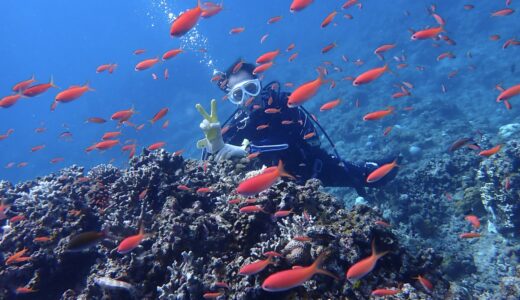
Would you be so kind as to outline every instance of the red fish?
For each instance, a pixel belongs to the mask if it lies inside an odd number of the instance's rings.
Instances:
[[[269,62],[270,62],[276,58],[276,57],[280,52],[280,50],[278,49],[273,51],[267,52],[258,57],[256,61],[257,64],[263,64]]]
[[[479,233],[469,232],[471,233],[463,233],[458,236],[461,238],[466,239],[473,238],[477,238],[481,237],[481,234]]]
[[[23,96],[20,94],[13,94],[15,95],[10,95],[5,97],[0,100],[0,107],[7,108],[12,106]]]
[[[52,87],[55,88],[59,88],[54,84],[53,80],[52,75],[50,81],[51,82],[36,85],[29,87],[22,92],[23,95],[29,97],[33,97],[43,93]]]
[[[144,49],[138,49],[133,52],[134,55],[139,55],[144,53],[147,51]]]
[[[184,185],[178,185],[177,188],[178,189],[182,191],[189,191],[191,190],[188,186]]]
[[[298,56],[298,52],[296,52],[292,54],[288,59],[289,62],[291,62]]]
[[[152,144],[147,148],[149,151],[153,151],[161,148],[167,143],[163,142],[157,142]]]
[[[244,213],[256,213],[260,212],[267,213],[261,206],[255,205],[249,205],[251,206],[246,206],[239,209],[239,212]]]
[[[337,46],[335,42],[331,43],[327,45],[323,48],[322,47],[321,53],[323,54],[328,52]]]
[[[31,78],[20,82],[14,85],[12,89],[15,92],[21,92],[28,88],[31,84],[35,82],[35,77],[34,74]]]
[[[310,5],[313,1],[314,0],[293,0],[290,7],[290,12],[295,12],[303,10],[305,8]]]
[[[153,124],[162,118],[168,113],[169,109],[167,108],[163,108],[158,112],[154,115],[154,117],[149,121]]]
[[[45,147],[44,143],[43,145],[38,145],[31,148],[31,152],[35,152],[41,150],[45,148]]]
[[[11,223],[15,223],[21,221],[25,219],[25,216],[23,215],[17,215],[15,216],[10,218],[9,221]]]
[[[116,131],[112,132],[107,132],[102,136],[102,140],[107,140],[112,139],[120,135],[121,135],[122,132],[120,131]]]
[[[510,14],[514,13],[514,9],[508,8],[504,8],[506,9],[503,9],[496,11],[491,14],[492,17],[497,17],[510,15]]]
[[[103,64],[99,66],[96,69],[96,73],[100,73],[111,69],[109,68],[112,68],[113,64]]]
[[[16,287],[15,293],[20,295],[22,294],[26,294],[38,292],[38,290],[30,289],[32,288],[22,287],[18,287],[17,289]]]
[[[111,117],[112,120],[117,120],[121,123],[122,123],[133,117],[131,116],[137,112],[132,108],[130,109],[124,110],[115,112]]]
[[[121,254],[125,254],[130,252],[134,249],[139,246],[143,239],[144,239],[149,236],[148,235],[144,233],[144,228],[142,224],[139,231],[140,232],[136,235],[130,236],[122,240],[117,249],[117,252]]]
[[[282,161],[280,160],[277,168],[272,167],[269,171],[264,171],[263,173],[247,179],[241,182],[237,188],[237,193],[244,196],[252,196],[257,194],[267,189],[271,186],[281,177],[295,178],[284,170]]]
[[[375,267],[378,260],[390,251],[386,251],[378,253],[375,248],[375,240],[372,240],[371,246],[372,250],[372,255],[358,262],[349,268],[346,274],[347,279],[350,281],[355,281],[360,279],[372,271]]]
[[[106,120],[102,118],[98,117],[92,117],[88,118],[85,122],[86,123],[94,123],[101,124],[106,122]]]
[[[358,4],[358,0],[347,0],[341,7],[342,9],[346,9],[355,5],[356,4]]]
[[[6,259],[5,264],[8,265],[15,263],[20,262],[26,261],[30,259],[30,257],[26,257],[22,256],[29,250],[26,248],[14,253]]]
[[[50,161],[50,163],[54,164],[64,161],[64,158],[62,157],[54,157],[56,158],[52,158]]]
[[[94,149],[103,150],[107,150],[113,147],[118,144],[119,144],[119,140],[107,140],[95,144],[92,146]]]
[[[277,16],[270,18],[267,22],[267,24],[272,24],[277,22],[281,20],[282,18],[282,16]]]
[[[371,292],[371,295],[374,296],[382,297],[386,296],[395,295],[401,292],[400,288],[396,290],[392,289],[376,289]]]
[[[264,260],[258,260],[252,263],[246,265],[240,268],[239,273],[241,275],[248,275],[248,276],[256,274],[264,270],[268,265],[272,263],[272,258],[274,257],[278,257],[282,256],[282,255],[273,251],[272,251],[264,253],[264,255],[268,258]]]
[[[394,111],[394,107],[389,107],[385,110],[382,110],[373,112],[366,114],[363,118],[364,121],[376,120],[380,119],[389,115]]]
[[[474,215],[467,215],[466,217],[465,215],[465,220],[466,220],[471,223],[474,228],[477,229],[480,227],[480,221],[478,217]]]
[[[333,20],[337,13],[336,11],[333,11],[323,20],[320,26],[322,27],[320,28],[324,28],[330,24]]]
[[[265,63],[258,66],[254,69],[252,73],[255,74],[259,74],[267,70],[272,67],[273,63],[272,60],[271,62]]]
[[[198,0],[196,7],[188,10],[183,13],[176,19],[173,22],[170,29],[170,35],[173,37],[181,37],[194,27],[197,23],[203,11],[200,6],[200,0]]]
[[[329,276],[337,280],[340,280],[337,276],[328,271],[320,268],[322,264],[325,259],[325,252],[320,255],[312,265],[305,267],[293,267],[293,269],[281,271],[273,274],[266,278],[262,284],[262,289],[266,291],[272,292],[276,292],[285,291],[301,285],[311,278],[316,274],[321,274]]]
[[[356,86],[369,83],[373,81],[378,78],[386,72],[389,71],[388,65],[386,63],[385,66],[377,68],[372,69],[365,72],[356,77],[353,81],[353,85]]]
[[[324,111],[333,109],[334,108],[340,104],[341,100],[339,98],[328,102],[324,104],[320,107],[320,111]]]
[[[383,136],[386,136],[392,131],[393,127],[394,126],[390,126],[386,128],[385,129],[383,132]]]
[[[237,34],[242,33],[245,29],[245,27],[235,27],[237,28],[232,28],[229,32],[229,34]]]
[[[57,94],[54,101],[59,102],[66,103],[74,100],[82,96],[85,92],[90,91],[94,91],[94,89],[90,88],[88,84],[88,83],[83,86],[72,86],[65,90]]]
[[[437,27],[436,27],[418,31],[412,34],[411,39],[414,40],[419,40],[432,38],[436,38],[440,33],[444,31],[443,27],[441,26]]]
[[[520,94],[520,84],[518,84],[502,91],[498,97],[497,96],[496,102],[507,100],[515,96]]]
[[[478,155],[481,156],[488,157],[495,154],[500,151],[500,150],[502,146],[503,145],[499,144],[489,149],[481,151]]]
[[[427,279],[424,277],[420,275],[418,277],[414,277],[414,279],[418,279],[418,280],[422,286],[427,292],[432,293],[434,288],[432,283]]]
[[[213,16],[219,13],[223,8],[223,3],[219,4],[220,5],[214,4],[209,5],[207,4],[212,2],[206,2],[205,5],[206,6],[204,10],[202,11],[201,16],[203,18],[208,18]]]
[[[285,217],[292,213],[293,212],[292,208],[291,210],[281,210],[277,211],[274,213],[274,217],[278,218]]]
[[[202,188],[198,188],[196,191],[197,194],[204,194],[212,192],[212,189],[207,187],[200,187]]]
[[[206,299],[216,299],[224,295],[224,292],[222,291],[218,291],[220,292],[206,292],[203,294],[203,298]]]
[[[287,103],[288,107],[295,107],[301,105],[308,100],[314,96],[319,90],[322,85],[327,81],[322,78],[324,73],[322,70],[318,70],[319,76],[315,80],[309,81],[301,85],[294,90],[288,98],[288,102]]]
[[[375,49],[374,54],[375,54],[382,60],[384,60],[384,58],[382,54],[383,53],[391,49],[395,48],[396,44],[384,44]]]
[[[165,61],[169,59],[174,57],[183,52],[183,50],[181,49],[173,49],[164,53],[162,57],[162,60]]]
[[[147,59],[142,61],[135,65],[135,71],[140,71],[148,69],[152,67],[158,62],[159,62],[159,58],[155,57],[157,58]]]
[[[377,182],[383,178],[396,167],[398,166],[397,163],[397,159],[392,162],[387,164],[385,164],[370,173],[366,180],[367,183]]]
[[[452,52],[446,52],[442,53],[438,56],[436,60],[439,61],[446,58],[450,58],[452,59],[456,57]]]

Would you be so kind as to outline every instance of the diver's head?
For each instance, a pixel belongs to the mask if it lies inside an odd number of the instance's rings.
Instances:
[[[248,99],[259,95],[261,90],[261,82],[253,72],[255,66],[251,64],[243,62],[242,60],[238,60],[226,70],[226,72],[221,74],[221,77],[218,83],[219,87],[225,92],[227,93],[227,97],[229,101],[237,105],[244,105]]]

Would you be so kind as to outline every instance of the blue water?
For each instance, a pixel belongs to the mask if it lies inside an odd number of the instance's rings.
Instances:
[[[515,111],[506,115],[503,106],[496,106],[494,85],[501,81],[507,87],[518,83],[518,73],[512,73],[512,65],[520,63],[519,46],[501,49],[503,42],[518,33],[520,21],[519,11],[507,17],[491,18],[491,12],[505,7],[504,1],[475,1],[475,10],[465,11],[461,3],[437,1],[437,11],[446,21],[447,34],[458,43],[451,47],[439,40],[440,48],[431,47],[432,41],[411,42],[408,28],[421,29],[438,25],[426,11],[432,1],[362,1],[363,9],[339,10],[344,1],[316,1],[303,11],[293,14],[289,12],[290,1],[251,1],[225,0],[223,12],[208,19],[201,19],[196,27],[181,39],[169,37],[171,17],[196,5],[195,1],[74,1],[66,0],[44,1],[31,0],[27,1],[5,0],[0,3],[1,68],[0,97],[9,96],[13,85],[34,75],[39,83],[47,82],[52,75],[60,89],[88,82],[95,90],[70,103],[58,105],[55,112],[48,110],[58,90],[52,89],[34,98],[22,99],[13,107],[0,110],[0,134],[12,128],[16,131],[9,138],[0,142],[0,178],[16,182],[56,171],[65,166],[76,164],[88,167],[114,160],[115,165],[124,166],[128,156],[117,147],[103,153],[96,151],[85,153],[84,149],[99,140],[104,132],[117,130],[115,121],[102,124],[84,124],[86,118],[96,116],[108,119],[116,111],[133,107],[140,112],[131,119],[134,124],[148,123],[140,132],[124,126],[121,141],[136,139],[140,148],[159,141],[167,142],[166,149],[170,151],[185,149],[188,156],[195,157],[199,155],[194,143],[203,136],[198,127],[201,119],[193,105],[200,102],[208,108],[210,98],[219,99],[219,114],[222,121],[234,108],[231,104],[220,100],[223,94],[210,82],[214,69],[225,69],[239,57],[252,61],[262,53],[276,49],[282,49],[284,54],[276,59],[275,66],[266,73],[266,79],[299,84],[316,77],[315,68],[324,61],[331,61],[344,71],[330,76],[338,82],[337,89],[324,90],[307,105],[314,111],[323,103],[338,97],[351,102],[358,97],[372,103],[374,109],[413,100],[392,100],[389,96],[395,89],[392,84],[401,80],[387,74],[375,83],[357,88],[340,79],[383,64],[373,53],[375,48],[384,43],[398,43],[397,47],[386,54],[387,60],[402,80],[414,81],[414,102],[455,103],[469,114],[460,117],[478,122],[498,117],[491,127],[519,118]],[[142,73],[134,71],[135,64],[143,59],[161,56],[165,51],[180,47],[187,51]],[[164,120],[170,120],[170,127],[161,130],[162,121],[151,127],[147,121],[164,106],[171,110]],[[408,69],[397,70],[391,57],[404,52],[408,58]],[[94,72],[98,65],[117,62],[118,67],[112,75]],[[293,62],[287,62],[286,48],[293,41],[300,56]],[[321,22],[333,9],[339,12],[333,23],[324,29],[319,28]],[[454,51],[456,59],[437,62],[434,57],[445,51]],[[366,62],[360,67],[342,62],[341,55]],[[449,96],[434,101],[440,94],[440,83],[445,83],[450,92]],[[10,162],[29,162],[25,168],[3,168]],[[320,53],[322,47],[336,41],[337,47],[325,55]],[[57,136],[65,130],[73,133],[72,141],[64,141]],[[446,74],[455,69],[461,70],[456,80],[447,81]],[[237,35],[228,35],[230,28],[244,26],[245,31]],[[268,26],[267,19],[279,15],[283,17],[280,22]],[[340,122],[360,122],[337,115],[330,119]],[[48,161],[55,157],[65,157],[64,162],[54,165]],[[47,146],[42,150],[31,154],[30,148],[42,144]],[[502,38],[496,42],[489,41],[490,34],[500,34]],[[414,69],[417,64],[428,69],[421,74]],[[132,51],[145,48],[147,53],[136,56]],[[171,77],[164,81],[162,74],[166,67]],[[36,127],[46,127],[45,133],[34,133]],[[269,36],[263,45],[258,41],[267,32]],[[354,20],[344,18],[344,13],[353,14]],[[467,71],[468,65],[475,65],[475,71]],[[465,56],[469,50],[474,57],[470,60]],[[153,71],[159,76],[158,80],[151,79]],[[512,8],[518,8],[517,1],[513,1]],[[429,118],[423,114],[414,118]],[[482,116],[482,110],[490,112]]]

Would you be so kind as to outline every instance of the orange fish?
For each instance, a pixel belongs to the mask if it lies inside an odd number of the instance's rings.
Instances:
[[[321,28],[324,28],[330,24],[336,15],[337,13],[338,12],[334,11],[332,12],[323,20],[321,24]]]
[[[30,257],[26,257],[22,256],[29,250],[26,248],[25,248],[21,250],[17,252],[16,252],[10,256],[9,256],[5,262],[6,265],[9,265],[13,263],[25,261],[30,259]]]
[[[392,131],[393,127],[394,126],[390,126],[386,128],[385,129],[383,133],[383,136],[386,136]]]
[[[31,84],[35,82],[35,77],[34,75],[29,79],[25,80],[18,83],[13,86],[12,91],[17,92],[21,92],[28,88]]]
[[[269,124],[263,124],[256,127],[257,130],[261,130],[265,129],[269,127]]]
[[[203,11],[200,5],[200,0],[198,0],[196,7],[188,10],[184,12],[177,18],[173,22],[170,29],[170,35],[173,37],[181,37],[194,27],[197,23]]]
[[[35,237],[33,240],[33,242],[38,243],[44,243],[48,242],[52,240],[52,238],[47,236],[43,236],[39,237]]]
[[[438,56],[436,60],[439,61],[446,58],[455,58],[456,56],[451,52],[445,52],[443,53],[442,53]]]
[[[158,112],[154,115],[154,117],[149,121],[153,124],[162,118],[168,113],[169,109],[167,108],[163,108]]]
[[[374,54],[378,55],[379,58],[384,59],[383,55],[382,57],[382,53],[383,53],[391,49],[395,48],[396,44],[384,44],[375,49]]]
[[[276,273],[272,274],[266,278],[262,284],[262,289],[266,291],[272,292],[276,292],[285,291],[290,289],[301,285],[313,277],[314,274],[321,274],[329,276],[337,280],[340,280],[337,276],[328,271],[320,268],[322,264],[325,259],[325,252],[320,255],[312,265],[305,267],[293,267],[293,269],[281,271]]]
[[[273,51],[267,52],[258,57],[256,61],[257,64],[261,64],[269,62],[275,59],[278,54],[279,54],[280,50],[278,49]]]
[[[245,27],[235,27],[237,28],[232,28],[229,32],[229,34],[237,34],[243,32],[245,29]]]
[[[282,18],[282,16],[277,16],[270,18],[267,22],[267,24],[272,24],[277,22],[281,20]]]
[[[372,255],[358,262],[349,268],[346,274],[347,279],[352,282],[352,281],[356,281],[360,279],[372,271],[375,267],[378,260],[390,251],[386,251],[378,253],[375,248],[375,238],[371,244],[372,251]]]
[[[88,83],[83,86],[72,86],[65,90],[57,94],[55,98],[55,101],[64,103],[72,101],[82,96],[85,92],[90,91],[94,91],[94,89],[90,88],[88,84]]]
[[[496,102],[507,100],[515,96],[520,94],[520,84],[518,84],[502,91],[500,95],[497,97]]]
[[[265,63],[258,66],[254,69],[252,73],[256,75],[257,74],[261,73],[267,70],[272,67],[273,63],[272,60],[271,62]]]
[[[222,291],[218,291],[220,292],[207,292],[203,294],[203,298],[206,299],[216,299],[224,295],[224,292]]]
[[[320,111],[324,111],[333,109],[334,108],[340,104],[341,100],[339,98],[328,102],[324,104],[320,107]]]
[[[107,150],[113,147],[118,144],[119,144],[119,140],[107,140],[95,144],[92,146],[94,149],[103,150]]]
[[[264,260],[258,260],[252,263],[246,265],[240,268],[239,273],[239,275],[248,275],[248,276],[256,274],[264,270],[268,265],[272,263],[272,258],[275,257],[279,257],[283,255],[273,251],[270,251],[263,254],[268,258]]]
[[[465,215],[465,220],[466,220],[471,223],[474,228],[477,229],[480,227],[480,221],[478,217],[474,215],[467,215],[466,217]]]
[[[181,49],[173,49],[164,53],[162,57],[162,60],[165,61],[169,59],[174,57],[183,52],[183,50]]]
[[[115,112],[111,117],[112,120],[119,120],[120,123],[122,123],[133,117],[131,116],[137,112],[132,108],[130,109],[124,110]]]
[[[9,221],[11,223],[15,223],[21,221],[25,219],[25,216],[23,215],[17,215],[15,216],[10,218]]]
[[[394,111],[394,107],[389,107],[385,110],[382,110],[373,112],[366,114],[363,118],[364,121],[377,120],[387,116],[393,112]]]
[[[50,161],[50,163],[54,164],[64,161],[64,158],[62,157],[54,157],[56,158],[52,158]]]
[[[197,194],[203,194],[212,192],[212,189],[207,187],[200,187],[202,188],[198,188],[196,191]]]
[[[133,52],[134,55],[139,55],[144,53],[147,51],[144,49],[138,49]]]
[[[288,52],[295,48],[295,44],[293,43],[292,43],[287,47],[286,52]]]
[[[140,71],[148,69],[152,67],[158,62],[159,62],[159,58],[157,56],[156,58],[148,59],[142,61],[135,65],[135,71]]]
[[[434,288],[432,283],[424,277],[420,275],[418,277],[414,277],[414,279],[418,279],[418,280],[422,286],[427,292],[432,293]]]
[[[328,52],[337,46],[335,42],[331,43],[322,48],[321,53],[323,54]]]
[[[380,77],[384,73],[390,70],[387,64],[385,64],[385,66],[377,68],[372,69],[365,72],[356,77],[353,81],[353,85],[356,86],[369,83]]]
[[[320,87],[327,81],[323,79],[323,70],[319,69],[318,71],[319,75],[315,80],[309,81],[303,84],[298,87],[292,92],[288,98],[288,102],[287,103],[288,107],[295,107],[301,105],[305,102],[311,98],[318,92]]]
[[[341,7],[342,9],[346,9],[355,5],[356,4],[358,4],[358,0],[347,0]]]
[[[144,233],[144,228],[142,224],[139,231],[140,232],[136,235],[130,236],[121,241],[117,249],[117,252],[121,254],[125,254],[130,252],[134,249],[139,246],[143,239],[145,239],[149,235]]]
[[[5,97],[0,100],[0,107],[6,108],[10,107],[16,103],[21,97],[23,95],[19,94],[13,94],[15,95],[10,95]]]
[[[98,117],[92,117],[88,118],[85,122],[86,123],[94,123],[101,124],[106,122],[106,120],[102,118]]]
[[[162,148],[166,143],[164,142],[157,142],[153,144],[152,144],[146,148],[150,151],[152,151]]]
[[[188,186],[184,185],[178,185],[177,188],[178,189],[182,191],[189,191],[191,190]]]
[[[502,146],[500,143],[499,145],[497,145],[492,148],[479,152],[478,156],[483,156],[488,157],[495,154],[500,151],[500,150]]]
[[[298,56],[298,52],[296,52],[292,54],[288,59],[289,62],[291,62]]]
[[[31,148],[31,152],[35,152],[41,150],[45,148],[45,145],[39,145],[35,146]]]
[[[371,295],[374,296],[382,297],[386,296],[395,295],[401,292],[400,288],[396,290],[392,289],[376,289],[371,292]]]
[[[281,109],[279,108],[268,108],[263,111],[268,114],[280,113],[281,111]]]
[[[306,140],[311,138],[315,136],[316,134],[316,132],[314,131],[309,133],[308,133],[303,136],[303,139]]]
[[[287,173],[284,169],[282,161],[280,160],[277,167],[272,167],[267,169],[262,173],[253,177],[249,178],[245,180],[240,183],[236,190],[238,194],[245,196],[252,196],[257,194],[267,189],[273,185],[280,177],[285,177],[294,178],[293,176]]]
[[[370,173],[366,180],[367,183],[377,182],[383,178],[396,167],[398,166],[397,164],[397,160],[396,158],[393,162],[385,164]]]
[[[308,6],[314,1],[312,0],[293,0],[290,6],[290,12],[295,12],[300,11],[307,7]]]
[[[53,80],[52,75],[50,81],[51,82],[36,85],[29,87],[22,92],[23,95],[29,97],[33,97],[43,93],[52,87],[55,88],[59,88],[54,84]]]
[[[239,212],[244,213],[255,213],[260,212],[267,213],[261,206],[257,205],[252,205],[250,206],[246,206],[239,209]]]
[[[119,131],[115,131],[113,132],[107,132],[102,136],[102,140],[107,140],[112,139],[118,136],[123,132]]]
[[[103,64],[99,66],[96,69],[96,73],[100,73],[108,70],[112,67],[112,64]]]
[[[15,293],[18,294],[25,294],[34,293],[38,291],[39,290],[30,289],[32,288],[22,287],[18,287],[17,289],[16,287]]]
[[[437,27],[436,27],[418,31],[412,34],[411,39],[414,40],[419,40],[432,38],[436,38],[440,33],[444,31],[443,27],[441,26]]]
[[[277,211],[274,213],[274,217],[278,218],[285,217],[292,213],[293,211],[293,209],[289,210],[281,210]]]
[[[481,234],[480,233],[476,233],[472,232],[470,233],[463,233],[458,236],[461,238],[467,239],[472,238],[477,238],[481,237]]]
[[[514,10],[509,8],[505,8],[492,13],[491,16],[494,17],[506,16],[511,14],[514,13]]]

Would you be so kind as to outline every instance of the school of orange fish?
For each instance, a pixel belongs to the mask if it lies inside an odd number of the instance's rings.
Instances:
[[[322,253],[311,266],[294,268],[272,274],[265,279],[261,287],[267,291],[283,291],[299,286],[316,274],[323,274],[339,280],[338,276],[319,267],[326,257]],[[170,36],[180,38],[196,26],[200,18],[209,18],[217,14],[224,8],[223,4],[208,2],[201,4],[199,0],[197,6],[182,13],[171,23]],[[299,106],[313,98],[324,84],[330,84],[331,89],[337,85],[333,79],[325,79],[331,66],[337,72],[343,71],[331,62],[326,62],[317,68],[318,77],[295,88],[289,96],[288,106],[293,107]],[[447,23],[440,15],[434,4],[427,9],[433,19],[431,24],[417,24],[425,29],[410,32],[410,42],[434,41],[434,47],[439,47],[438,42],[444,41],[448,46],[457,44],[448,35]],[[284,171],[282,161],[279,165],[265,169],[262,173],[241,182],[237,187],[236,192],[243,197],[250,197],[268,189],[282,177],[293,177]],[[20,99],[34,97],[45,93],[52,88],[58,89],[52,77],[48,83],[35,84],[37,78],[33,77],[15,84],[11,90],[15,93],[4,97],[0,101],[0,107],[6,109],[16,104]],[[377,261],[388,252],[378,252],[372,240],[372,255],[352,265],[346,272],[346,278],[351,281],[358,280],[371,272],[375,268]],[[82,86],[73,85],[57,93],[51,105],[51,110],[55,110],[58,106],[78,100],[87,92],[95,92],[88,83]],[[342,79],[352,82],[355,87],[372,83],[383,75],[392,71],[387,62],[383,66],[367,70],[356,76],[347,76]],[[465,146],[477,151],[479,155],[486,158],[500,152],[502,144],[483,150],[470,138],[456,140],[448,151],[452,152]],[[121,144],[119,138],[123,131],[111,131],[104,134],[99,141],[86,148],[87,152],[94,150],[107,150]],[[268,258],[245,265],[239,270],[239,275],[252,276],[264,270],[279,254],[272,251],[264,254]],[[141,227],[138,234],[123,239],[116,250],[121,254],[127,254],[137,247],[148,236]],[[105,237],[104,233],[88,232],[73,237],[69,243],[70,248],[83,248]],[[280,53],[278,49],[261,54],[256,61],[257,65],[253,73],[260,74],[269,70]],[[507,109],[513,109],[509,100],[520,94],[520,84],[513,85],[506,89],[497,83],[496,89],[500,91],[495,102],[503,102]],[[135,113],[134,108],[113,112],[110,119],[118,122],[118,126],[125,125],[134,127],[138,130],[142,129],[146,124],[134,125],[130,120]],[[368,175],[367,182],[372,183],[382,179],[397,166],[397,161],[382,166]],[[397,108],[390,106],[385,109],[368,113],[363,118],[364,122],[379,120],[393,113]],[[25,248],[10,255],[5,262],[6,265],[19,264],[29,261],[31,257],[26,255],[27,249]],[[475,232],[460,233],[460,238],[478,238],[480,223],[478,216],[469,215],[464,218],[473,225]],[[403,81],[396,87],[400,90],[393,94],[391,98],[409,97],[414,85],[407,81]],[[353,19],[347,9],[363,9],[362,1],[348,0],[339,7],[344,11],[344,19]],[[144,71],[152,68],[161,61],[158,57],[143,60],[135,65],[135,71]],[[23,221],[23,214],[8,218],[9,205],[0,204],[0,220],[9,219],[11,223]],[[293,0],[290,6],[290,11],[296,13],[311,6],[313,0]],[[507,0],[503,9],[489,13],[494,17],[504,17],[516,12],[510,7],[512,0]],[[373,53],[383,62],[385,53],[397,47],[395,43],[381,45]],[[387,289],[383,288],[372,291],[373,296],[395,295],[401,292],[399,288]],[[129,158],[134,156],[137,145],[135,140],[127,140],[122,147],[122,151],[129,151]],[[96,73],[107,72],[112,75],[116,70],[117,64],[110,63],[97,66]],[[341,104],[342,100],[338,98],[321,105],[320,111],[330,111]],[[185,51],[182,49],[170,49],[161,56],[163,61],[172,59]],[[333,23],[340,11],[333,11],[325,17],[320,27],[324,28]],[[260,205],[248,205],[239,209],[243,213],[252,213],[265,212]],[[163,119],[168,113],[169,109],[165,107],[156,113],[150,120],[151,125]],[[415,277],[427,292],[433,291],[433,284],[421,275]],[[393,56],[397,64],[395,70],[408,67],[405,55]],[[437,61],[455,57],[454,52],[448,51],[437,55]],[[228,204],[254,203],[254,199],[236,199],[228,200]],[[166,142],[159,141],[146,147],[151,151],[163,148]],[[501,48],[520,45],[520,41],[513,38],[505,42]],[[221,296],[224,291],[204,293],[204,298],[211,299]],[[99,124],[107,122],[103,117],[91,117],[86,122]],[[285,217],[292,213],[292,209],[274,212],[275,217]],[[244,32],[245,26],[230,29],[229,34],[238,34]],[[30,293],[35,291],[26,287],[18,287],[16,293]],[[5,134],[0,135],[0,140],[6,139],[16,131],[10,128]],[[48,242],[52,237],[35,237],[34,241],[40,243]],[[266,22],[272,24],[281,21],[283,16],[274,16]],[[320,52],[327,53],[337,45],[332,43],[325,46]],[[39,151],[45,148],[43,144],[32,147],[31,152]],[[211,188],[198,188],[197,193],[209,193]],[[463,9],[469,11],[476,7],[471,4],[464,4]],[[132,54],[139,55],[146,53],[146,49],[137,49]],[[309,242],[310,238],[297,235],[296,240]],[[59,163],[65,159],[61,157],[52,158],[51,163]],[[289,63],[294,61],[298,55],[297,51],[288,58]],[[383,133],[386,137],[391,132],[392,126],[388,126]],[[189,187],[180,184],[178,190],[191,191]],[[59,138],[71,137],[71,132],[64,132]],[[495,41],[500,39],[500,35],[492,35],[489,40]],[[165,80],[169,77],[167,67],[162,73]],[[292,42],[285,51],[291,52],[295,47]],[[265,110],[267,114],[280,112],[275,109]],[[364,62],[357,59],[354,64],[360,67]],[[383,221],[377,221],[380,226],[391,226]],[[261,37],[260,44],[268,38],[267,34]],[[45,131],[44,127],[35,129],[36,133]],[[239,70],[243,61],[240,61],[234,69]],[[18,167],[26,166],[27,162],[19,162]],[[223,288],[228,286],[222,282],[216,285]],[[343,55],[342,60],[349,63],[349,58]],[[256,157],[259,153],[249,155],[250,160]],[[15,162],[7,164],[6,169],[14,166]],[[169,121],[162,123],[163,128],[168,127]],[[183,150],[178,150],[174,155],[182,155]],[[139,197],[143,199],[146,195],[146,189]],[[152,73],[153,79],[158,79],[158,74]],[[293,87],[293,83],[286,83],[285,87]],[[267,124],[259,126],[258,130],[264,129]],[[317,133],[312,133],[303,138],[309,138]],[[219,79],[217,74],[211,81]],[[414,107],[404,107],[405,111]]]

